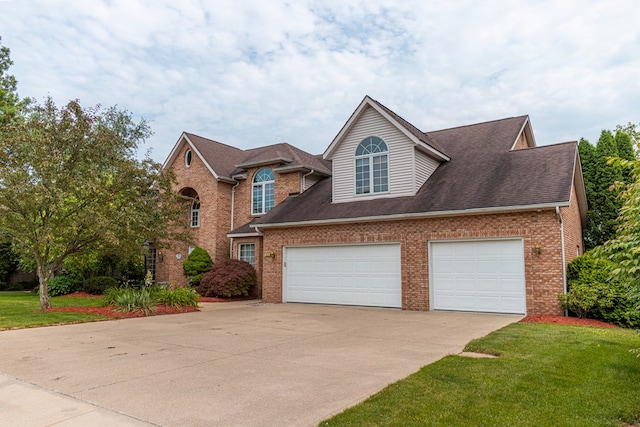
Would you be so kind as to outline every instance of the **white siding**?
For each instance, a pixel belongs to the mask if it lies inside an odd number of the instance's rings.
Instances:
[[[308,189],[319,181],[319,177],[312,175],[310,175],[303,178],[302,188],[302,192],[306,191]]]
[[[415,184],[416,185],[415,190],[417,192],[439,165],[438,161],[417,150],[416,149],[415,156],[415,169],[416,173]]]
[[[415,151],[413,142],[405,135],[376,111],[369,106],[362,113],[359,119],[345,136],[333,155],[333,202],[343,202],[375,197],[391,197],[411,195],[415,194],[416,185],[414,171]],[[355,162],[354,157],[357,146],[365,138],[371,136],[377,136],[383,139],[389,148],[389,192],[373,196],[355,196],[355,190],[354,174]]]

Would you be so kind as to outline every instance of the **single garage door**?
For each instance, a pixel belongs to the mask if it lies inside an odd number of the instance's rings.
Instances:
[[[433,302],[432,309],[448,310],[526,314],[523,241],[517,238],[516,240],[479,240],[430,243],[430,274]]]
[[[374,245],[346,245],[289,247],[285,248],[285,260],[283,272],[283,302],[295,302],[389,307],[401,308],[401,285],[400,244],[376,244]]]

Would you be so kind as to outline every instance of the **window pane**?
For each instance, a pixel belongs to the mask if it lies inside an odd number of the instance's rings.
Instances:
[[[388,191],[388,174],[387,155],[382,155],[373,157],[373,192],[384,192]]]
[[[270,211],[273,208],[274,204],[274,183],[272,182],[264,184],[264,188],[265,196],[264,194],[265,204],[265,213]]]
[[[356,159],[356,179],[355,177],[356,185],[356,194],[365,194],[370,192],[370,187],[369,164],[369,158],[364,158],[362,159]]]
[[[245,261],[249,263],[255,267],[255,244],[239,244],[239,260]]]
[[[263,213],[263,196],[262,192],[263,188],[261,184],[254,184],[253,188],[253,192],[252,213],[257,214]]]

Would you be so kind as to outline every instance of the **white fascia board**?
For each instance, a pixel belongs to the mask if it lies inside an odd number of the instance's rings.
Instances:
[[[526,118],[511,147],[510,150],[513,150],[517,143],[520,136],[524,132],[528,142],[532,144],[529,148],[533,148],[537,147],[535,139],[531,125],[529,116],[527,114]]]
[[[249,225],[253,228],[258,227],[262,229],[267,228],[281,228],[301,226],[307,226],[337,224],[385,221],[439,217],[460,216],[515,212],[536,210],[553,209],[557,207],[568,207],[570,202],[566,202],[516,206],[481,208],[463,210],[443,211],[435,212],[386,215],[362,217],[350,218],[342,218],[281,223],[268,224],[261,224]]]
[[[249,233],[228,233],[226,236],[230,238],[234,238],[251,237],[261,237],[262,235],[262,233],[256,232],[253,232]]]
[[[186,138],[185,132],[183,132],[176,142],[174,146],[169,155],[162,166],[162,170],[164,170],[171,164],[172,164],[175,159],[175,158],[182,147],[184,139]]]
[[[359,105],[346,122],[327,148],[323,154],[323,159],[329,159],[338,145],[354,123],[359,117],[362,112],[367,105],[372,105],[373,103],[370,97],[367,94],[363,99]]]

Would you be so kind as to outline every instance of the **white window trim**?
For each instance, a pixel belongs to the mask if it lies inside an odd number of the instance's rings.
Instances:
[[[266,187],[269,183],[274,185],[274,195],[273,193],[274,201],[274,207],[275,205],[275,179],[271,180],[258,182],[252,182],[251,193],[251,215],[262,215],[267,213],[266,208],[266,199],[267,201],[266,192]],[[259,212],[254,212],[254,189],[259,187],[262,194],[262,201]],[[273,170],[266,168],[262,168],[256,172],[252,181],[254,181],[258,173],[263,169],[268,169],[273,174]]]
[[[388,150],[381,152],[364,154],[362,155],[355,155],[353,163],[354,167],[354,183],[353,192],[356,197],[370,197],[390,193],[390,181],[389,177],[390,173],[389,168],[389,150],[388,145],[381,137],[380,139],[385,145]],[[373,158],[386,156],[387,184],[387,189],[383,191],[374,192],[374,183]],[[363,159],[368,159],[369,177],[369,192],[363,193],[358,193],[357,176],[357,161]],[[361,143],[356,147],[356,151]],[[363,141],[369,138],[367,136]]]
[[[201,211],[200,206],[200,200],[198,196],[196,196],[191,205],[190,214],[190,224],[191,228],[195,228],[200,227],[201,219],[201,214],[200,216]],[[196,208],[196,204],[197,202],[197,206]],[[195,222],[194,220],[195,217]]]
[[[184,161],[185,159],[185,165],[188,169],[191,165],[193,160],[193,154],[192,150],[188,149],[185,154]]]
[[[255,243],[239,243],[238,246],[238,259],[244,261],[248,262],[253,266],[255,267],[256,255],[256,247]],[[244,247],[249,247],[249,246],[253,247],[253,262],[248,261],[242,258],[243,250]]]

